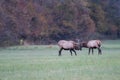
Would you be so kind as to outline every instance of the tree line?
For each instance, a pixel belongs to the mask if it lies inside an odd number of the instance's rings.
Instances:
[[[2,46],[19,45],[20,41],[24,41],[29,44],[47,44],[56,43],[58,40],[63,39],[80,39],[78,38],[87,39],[93,39],[97,38],[104,39],[115,39],[120,38],[120,4],[119,6],[120,2],[119,0],[0,0],[0,45]]]

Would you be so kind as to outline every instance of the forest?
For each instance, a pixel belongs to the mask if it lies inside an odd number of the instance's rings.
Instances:
[[[54,44],[61,39],[69,40],[82,39],[80,40],[99,39],[119,39],[120,37],[120,0],[0,0],[0,46],[5,46],[20,45],[20,42],[23,41],[27,44]]]

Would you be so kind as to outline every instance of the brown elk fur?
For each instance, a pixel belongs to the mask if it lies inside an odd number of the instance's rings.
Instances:
[[[63,50],[70,50],[71,55],[72,57],[72,50],[75,54],[76,55],[77,55],[75,50],[80,50],[78,43],[77,43],[73,41],[60,40],[58,43],[58,45],[60,48],[59,52],[59,56],[61,56],[62,49]]]
[[[89,50],[88,54],[90,54],[91,48],[92,50],[92,55],[94,51],[93,49],[97,49],[96,48],[98,49],[98,54],[102,54],[101,47],[100,49],[101,45],[101,41],[99,40],[91,40],[87,42],[81,42],[81,46],[87,48],[89,48]]]

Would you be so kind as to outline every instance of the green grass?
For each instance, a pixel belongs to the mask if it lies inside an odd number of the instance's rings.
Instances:
[[[103,41],[102,49],[103,51],[103,55],[99,55],[97,54],[97,50],[95,50],[94,55],[88,55],[88,49],[84,49],[81,51],[77,51],[78,56],[70,56],[70,53],[66,51],[61,52],[63,53],[61,57],[58,56],[58,52],[59,48],[56,46],[52,46],[50,49],[49,46],[18,46],[10,47],[3,49],[1,47],[0,52],[0,80],[120,80],[120,40],[110,40],[108,41]]]

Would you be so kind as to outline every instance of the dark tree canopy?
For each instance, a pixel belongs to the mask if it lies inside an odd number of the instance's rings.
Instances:
[[[54,43],[61,39],[78,39],[76,38],[85,39],[101,38],[103,39],[107,38],[112,39],[120,38],[120,0],[0,0],[0,45],[2,46],[17,45],[19,44],[21,39],[34,44],[47,44]]]

